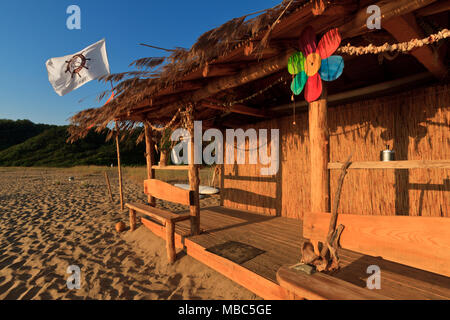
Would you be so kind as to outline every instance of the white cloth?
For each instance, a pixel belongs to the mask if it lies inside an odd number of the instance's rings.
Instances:
[[[96,79],[104,75],[110,74],[110,69],[108,61],[105,43],[105,39],[103,39],[72,55],[54,58],[49,59],[46,63],[49,81],[58,95],[62,96],[92,80]]]

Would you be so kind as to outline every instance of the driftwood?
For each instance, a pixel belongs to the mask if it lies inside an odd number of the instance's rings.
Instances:
[[[210,186],[213,187],[214,187],[216,179],[216,176],[219,176],[219,178],[222,174],[222,167],[218,165],[216,165],[214,169],[213,175],[211,180],[210,182]]]
[[[339,178],[338,185],[334,201],[330,220],[329,229],[326,242],[323,246],[319,257],[314,251],[314,246],[308,241],[302,245],[302,258],[301,262],[303,263],[315,265],[318,271],[333,271],[339,269],[339,258],[337,252],[339,245],[339,238],[344,228],[343,224],[336,227],[338,216],[338,210],[343,183],[348,169],[351,164],[351,159],[352,155],[351,154],[342,168],[341,174]],[[331,264],[329,266],[329,260],[327,257],[328,250],[330,252]]]
[[[340,197],[342,190],[343,183],[349,167],[351,163],[351,159],[352,155],[350,155],[348,159],[342,168],[341,174],[339,178],[338,185],[333,205],[328,234],[327,237],[327,242],[322,249],[321,256],[324,260],[329,249],[332,260],[332,263],[329,269],[331,271],[335,270],[339,268],[339,259],[337,255],[338,243],[339,237],[343,230],[344,226],[340,225],[337,229],[336,227],[338,215],[338,209],[340,201]]]

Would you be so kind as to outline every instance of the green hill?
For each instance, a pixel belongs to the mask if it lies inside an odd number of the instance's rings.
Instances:
[[[33,137],[54,126],[42,124],[35,124],[28,120],[16,120],[18,121],[4,119],[0,119],[0,151],[9,148],[9,147],[23,142],[32,137]]]
[[[112,163],[116,164],[116,148],[113,140],[106,142],[106,138],[107,132],[100,134],[91,131],[86,138],[73,144],[65,143],[68,136],[67,126],[49,126],[46,130],[30,138],[23,142],[0,151],[0,166],[35,166],[66,167],[82,165],[109,165]],[[135,142],[139,132],[137,132],[125,141],[121,143],[121,160],[123,165],[141,165],[145,164],[144,151],[144,144],[141,143],[137,146]],[[19,139],[14,133],[23,138],[25,136],[23,131],[14,129],[8,133],[13,139]]]

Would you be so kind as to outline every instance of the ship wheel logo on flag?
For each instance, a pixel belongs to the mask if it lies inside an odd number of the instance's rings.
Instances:
[[[67,64],[65,72],[67,73],[67,72],[71,73],[71,74],[72,79],[76,73],[79,77],[81,77],[80,72],[84,69],[89,69],[86,65],[87,61],[92,59],[90,59],[85,57],[83,53],[82,53],[74,55],[69,61],[66,61]]]
[[[337,55],[332,55],[338,48],[341,42],[341,37],[337,28],[327,31],[317,45],[316,42],[316,37],[313,27],[307,26],[300,36],[300,52],[296,52],[289,58],[288,65],[288,72],[292,75],[293,79],[291,86],[291,90],[295,95],[299,95],[305,87],[305,98],[308,102],[312,102],[318,99],[322,92],[322,80],[327,81],[333,81],[340,77],[343,71],[344,65],[344,61],[342,57]]]

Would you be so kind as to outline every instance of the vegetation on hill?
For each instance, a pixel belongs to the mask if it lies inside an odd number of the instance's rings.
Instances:
[[[116,155],[116,150],[114,139],[105,142],[108,131],[100,134],[94,132],[90,132],[87,137],[72,144],[66,142],[68,135],[67,126],[47,126],[47,128],[36,135],[29,138],[22,142],[0,151],[0,166],[32,166],[65,167],[89,165],[104,165],[117,164]],[[136,145],[136,139],[140,132],[136,132],[120,144],[121,150],[121,160],[123,165],[141,165],[145,164],[144,150],[145,148],[143,143]],[[25,127],[30,128],[45,128],[46,125],[36,125],[27,120],[21,120],[17,129],[8,122],[2,122],[8,124],[12,129],[7,133],[13,141],[23,140],[27,134],[21,128]],[[33,129],[34,133],[39,129]]]
[[[28,120],[16,120],[18,121],[4,119],[0,119],[0,151],[9,148],[9,147],[23,142],[32,137],[33,137],[54,126],[43,124],[36,124]]]

